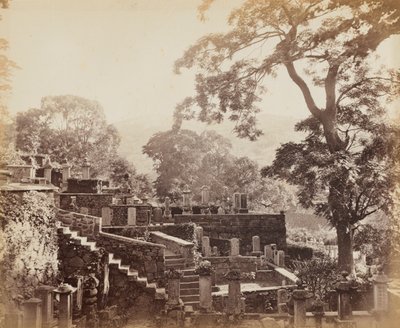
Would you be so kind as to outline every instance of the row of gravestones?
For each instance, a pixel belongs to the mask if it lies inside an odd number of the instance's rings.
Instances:
[[[252,236],[252,256],[263,257],[266,261],[271,262],[278,266],[283,267],[285,266],[285,252],[282,250],[278,250],[276,244],[264,245],[264,253],[261,252],[260,240],[260,236]],[[205,257],[218,256],[219,252],[217,246],[211,247],[210,244],[210,238],[207,236],[203,236],[203,227],[195,227],[195,235],[197,240],[201,241],[202,253]],[[231,238],[230,241],[230,256],[239,256],[240,246],[240,240],[237,238]]]

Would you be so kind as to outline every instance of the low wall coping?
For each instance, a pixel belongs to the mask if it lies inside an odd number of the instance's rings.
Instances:
[[[297,282],[295,281],[299,278],[296,275],[291,272],[290,273],[287,269],[280,267],[275,267],[274,270],[281,274],[283,276],[293,281],[293,282]]]
[[[151,233],[150,231],[150,235],[154,235],[160,238],[168,240],[178,244],[182,246],[189,246],[191,247],[195,245],[192,243],[177,237],[169,235],[159,231],[152,231]]]
[[[285,216],[281,214],[273,214],[253,213],[238,213],[234,214],[175,214],[174,217],[178,219],[181,218],[205,219],[222,218],[236,217],[247,218],[261,217],[276,218],[284,218]]]
[[[100,231],[100,236],[106,237],[112,239],[121,241],[133,244],[146,246],[150,246],[154,247],[161,248],[165,249],[166,247],[165,245],[149,242],[144,241],[130,238],[118,235],[116,235]]]
[[[97,196],[112,196],[115,194],[111,193],[78,193],[62,192],[58,194],[61,195],[74,196],[76,195],[80,196],[84,195]]]

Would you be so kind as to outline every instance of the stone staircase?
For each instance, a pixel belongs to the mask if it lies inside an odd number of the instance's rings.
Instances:
[[[146,277],[139,277],[138,271],[134,269],[127,265],[123,265],[121,259],[116,258],[113,253],[109,253],[108,263],[110,267],[114,266],[121,272],[127,275],[129,281],[135,281],[145,288],[149,289],[153,292],[155,292],[155,299],[165,299],[165,288],[158,288],[156,283],[149,283]],[[73,231],[68,227],[61,227],[59,231],[63,233],[65,236],[69,236],[70,240],[75,244],[87,247],[92,251],[99,251],[99,248],[94,241],[88,241],[87,237],[79,236],[77,231]]]
[[[199,276],[195,273],[193,268],[189,268],[191,269],[186,269],[182,270],[184,275],[180,281],[180,297],[183,302],[185,306],[191,306],[196,311],[199,307]]]

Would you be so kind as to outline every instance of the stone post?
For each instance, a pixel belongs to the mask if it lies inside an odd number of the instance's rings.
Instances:
[[[130,226],[136,226],[136,217],[137,219],[136,208],[134,207],[128,207],[127,210],[127,224]]]
[[[182,193],[183,195],[183,214],[187,214],[191,213],[191,192],[188,186],[186,185]]]
[[[180,301],[180,275],[179,277],[180,272],[176,271],[177,274],[172,276],[168,278],[168,286],[167,290],[168,298],[167,305],[171,307],[172,306],[174,306],[179,305]]]
[[[278,250],[276,249],[274,250],[273,251],[273,263],[276,265],[278,265]]]
[[[230,240],[230,256],[239,256],[240,254],[240,242],[238,238],[233,238],[231,239]]]
[[[53,326],[54,308],[54,297],[53,293],[54,287],[52,286],[42,285],[44,286],[39,286],[35,291],[35,296],[41,300],[42,302],[42,327],[45,328],[49,328]]]
[[[279,250],[277,253],[277,265],[280,267],[284,267],[285,265],[285,254],[283,250]]]
[[[288,294],[286,289],[282,288],[277,291],[277,304],[278,312],[279,314],[283,314],[288,312],[287,304],[288,298]]]
[[[205,257],[210,257],[211,255],[211,250],[209,237],[205,236],[203,236],[202,239],[202,252]]]
[[[197,239],[198,244],[202,243],[203,233],[203,228],[200,226],[196,226],[195,231],[196,241]]]
[[[260,250],[260,237],[258,236],[253,236],[252,239],[252,256],[257,256],[257,257],[261,256],[262,252]]]
[[[306,301],[308,294],[309,293],[305,290],[301,280],[297,280],[297,289],[294,290],[292,295],[294,302],[294,328],[302,328],[306,327]]]
[[[208,186],[202,186],[201,189],[201,204],[204,205],[208,205],[210,197],[210,191]]]
[[[264,252],[265,260],[269,262],[271,262],[273,259],[273,250],[271,246],[272,245],[265,245],[264,248]]]
[[[59,315],[58,328],[72,328],[72,320],[73,300],[72,295],[77,289],[67,284],[63,284],[53,291],[59,296]]]
[[[387,286],[389,281],[388,277],[384,274],[381,268],[379,268],[377,274],[373,276],[373,284],[374,306],[374,312],[383,313],[388,311],[388,295]]]
[[[102,225],[111,225],[112,217],[112,211],[110,207],[103,207],[102,210]]]
[[[164,218],[169,219],[172,217],[170,207],[170,199],[167,195],[167,197],[165,197],[165,203]]]
[[[72,278],[68,278],[65,282],[76,288],[76,292],[73,293],[73,317],[78,316],[81,314],[83,306],[83,281],[84,277],[80,275],[77,275]]]
[[[36,298],[31,298],[23,303],[23,328],[41,328],[42,326],[42,312],[41,305],[42,307],[42,302],[40,299]]]
[[[161,223],[162,221],[162,209],[158,207],[155,207],[153,210],[153,220],[151,220],[155,223]]]
[[[47,182],[51,184],[51,180],[52,166],[50,162],[49,158],[47,158],[44,167],[43,165],[44,173],[44,178],[45,178]]]
[[[228,287],[228,295],[227,306],[226,311],[228,315],[239,315],[242,310],[242,304],[241,300],[242,296],[241,294],[240,275],[240,269],[231,269],[225,276],[228,281],[229,286]]]
[[[23,313],[20,312],[20,311],[12,310],[14,311],[5,313],[4,318],[4,327],[7,328],[23,328]]]
[[[89,164],[87,157],[86,159],[85,157],[84,162],[82,166],[82,178],[85,179],[90,179],[90,166],[91,168],[90,162]]]
[[[336,289],[338,293],[338,319],[341,320],[351,320],[352,315],[351,300],[351,285],[350,281],[347,280],[348,273],[345,271],[343,271],[341,280],[337,283]]]
[[[199,275],[199,297],[200,301],[199,306],[200,306],[200,310],[204,312],[211,312],[212,308],[212,282],[211,275],[209,274],[207,275]]]

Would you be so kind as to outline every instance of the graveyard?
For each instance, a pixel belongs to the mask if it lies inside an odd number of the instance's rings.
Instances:
[[[196,210],[200,214],[194,214],[189,190],[183,193],[182,206],[175,209],[167,196],[162,207],[153,207],[146,198],[140,199],[123,186],[112,188],[106,181],[90,178],[90,164],[86,162],[82,169],[81,178],[71,178],[68,163],[62,167],[58,188],[50,182],[56,183],[50,161],[44,161],[43,177],[36,178],[34,169],[28,166],[10,166],[2,174],[1,194],[17,194],[21,202],[25,193],[43,193],[48,200],[54,204],[57,235],[58,285],[33,285],[33,297],[21,300],[20,307],[6,312],[3,321],[4,327],[36,328],[49,327],[135,327],[127,325],[129,320],[146,317],[150,325],[156,327],[213,327],[217,326],[292,327],[374,327],[378,324],[388,328],[397,316],[397,294],[388,291],[389,280],[380,267],[370,274],[371,287],[366,293],[346,271],[338,277],[328,302],[317,297],[289,266],[294,259],[287,255],[285,216],[283,212],[276,214],[250,213],[247,207],[247,194],[233,194],[234,203],[231,209],[222,205],[213,214],[208,205],[209,196],[208,187],[202,188],[201,203]],[[357,294],[365,299],[357,302]]]

